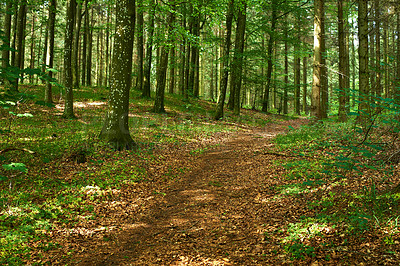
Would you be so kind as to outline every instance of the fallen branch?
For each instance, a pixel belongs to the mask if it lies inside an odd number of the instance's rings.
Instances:
[[[1,154],[11,151],[20,151],[27,152],[31,154],[36,154],[36,152],[23,148],[7,148],[2,150],[1,149],[0,154]]]

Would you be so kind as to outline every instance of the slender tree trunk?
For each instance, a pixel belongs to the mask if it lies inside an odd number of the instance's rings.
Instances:
[[[132,61],[135,17],[135,0],[118,0],[116,6],[116,12],[117,20],[115,39],[112,62],[113,70],[111,76],[109,104],[108,111],[99,137],[112,145],[116,150],[129,149],[133,149],[136,145],[130,135],[128,119],[129,117],[129,94],[131,86]]]
[[[169,84],[169,93],[174,93],[175,85],[175,71],[176,67],[175,66],[176,62],[175,51],[175,47],[173,47],[171,48],[170,57],[170,66],[169,79],[170,77]]]
[[[109,41],[110,35],[110,20],[111,14],[107,15],[106,24],[106,42],[105,47],[106,45],[105,58],[105,87],[108,87],[109,83],[109,70],[108,72],[109,66],[108,68],[109,62],[109,53],[110,39]],[[110,12],[111,12],[111,8],[109,3],[108,6],[107,11]]]
[[[303,93],[302,97],[303,111],[306,115],[308,113],[307,100],[307,67],[308,69],[307,63],[308,59],[305,55],[305,57],[303,57],[303,82],[302,80],[303,86]]]
[[[49,4],[49,23],[48,21],[49,29],[49,61],[49,68],[51,69],[48,74],[50,79],[51,80],[47,82],[47,84],[45,92],[45,100],[48,104],[53,102],[52,89],[51,79],[53,79],[53,70],[52,70],[54,62],[54,55],[55,33],[55,22],[57,7],[56,5],[57,1],[55,0],[51,0]]]
[[[63,117],[68,118],[75,118],[74,112],[73,101],[73,71],[72,67],[73,67],[72,63],[73,51],[73,40],[75,24],[76,12],[76,0],[69,0],[67,7],[66,29],[64,45],[64,65],[65,87],[65,93],[66,91],[65,100],[65,106],[64,110]]]
[[[139,0],[137,4],[138,5],[137,14],[137,67],[137,74],[136,85],[136,89],[142,91],[143,89],[143,73],[144,51],[144,28],[143,7],[143,0]]]
[[[359,30],[358,34],[359,42],[359,106],[358,104],[359,112],[359,122],[365,122],[367,116],[369,116],[369,94],[370,90],[369,81],[369,75],[368,64],[369,60],[368,41],[368,0],[359,0],[358,9],[358,20]]]
[[[33,69],[35,68],[35,29],[36,15],[34,12],[32,16],[31,35],[30,54],[30,68]],[[29,81],[32,85],[34,82],[34,76],[31,74],[29,77]]]
[[[347,120],[346,107],[346,94],[348,89],[346,86],[347,84],[346,79],[349,77],[346,77],[346,57],[345,40],[346,42],[344,27],[344,18],[343,14],[344,0],[338,0],[337,4],[338,6],[338,31],[339,53],[339,112],[338,117],[339,121],[343,122]]]
[[[381,30],[380,32],[381,19],[380,0],[375,0],[375,23],[376,31],[375,29],[376,55],[376,59],[375,57],[376,65],[376,79],[375,81],[376,83],[375,88],[376,86],[375,95],[376,97],[380,97],[382,96],[382,92],[381,63]]]
[[[156,94],[154,106],[154,113],[165,113],[164,101],[164,97],[166,82],[166,77],[168,65],[169,50],[170,48],[168,44],[172,39],[172,31],[174,20],[174,15],[171,11],[168,15],[167,23],[168,27],[167,40],[167,45],[161,46],[160,54],[159,67],[157,73],[157,81]]]
[[[288,94],[289,80],[289,76],[288,67],[289,69],[288,54],[289,50],[288,43],[288,28],[287,23],[285,23],[284,30],[285,37],[284,40],[284,55],[285,53],[284,62],[284,84],[283,103],[283,114],[288,114]],[[287,18],[285,16],[285,22],[287,22]]]
[[[14,14],[12,24],[12,35],[13,35],[11,47],[12,47],[11,56],[11,61],[10,65],[15,66],[16,54],[15,50],[16,50],[17,31],[18,19],[19,2],[18,0],[13,3]],[[10,40],[11,42],[11,39]]]
[[[396,56],[397,62],[395,83],[394,90],[393,95],[394,93],[394,98],[397,104],[400,104],[400,7],[398,7],[397,10],[397,29],[396,27],[397,34],[396,38],[397,42],[396,47],[397,45],[397,52],[396,50],[397,55]]]
[[[89,28],[87,32],[87,50],[86,69],[86,85],[88,86],[92,86],[92,70],[93,40],[93,31],[95,22],[94,18],[93,9],[93,5],[87,12],[87,14],[91,13],[90,18],[91,22]]]
[[[268,65],[267,70],[267,83],[265,88],[265,92],[263,89],[264,96],[263,97],[262,111],[264,112],[268,112],[269,102],[270,89],[272,73],[273,61],[273,46],[275,39],[275,33],[277,18],[277,0],[272,0],[272,11],[271,28],[267,49],[267,61]],[[262,71],[264,70],[263,68]]]
[[[76,89],[80,88],[79,87],[79,59],[78,55],[79,51],[79,41],[81,24],[82,16],[81,12],[82,8],[81,3],[77,4],[75,19],[76,20],[75,24],[73,42],[72,62],[73,76],[73,87]]]
[[[152,59],[153,39],[155,23],[154,17],[155,11],[155,5],[154,0],[152,0],[150,8],[150,13],[148,25],[148,35],[146,47],[146,56],[144,66],[144,73],[143,88],[142,97],[150,98],[151,94],[151,69]]]
[[[24,48],[25,30],[24,32],[25,27],[24,22],[26,20],[27,6],[27,1],[25,0],[20,1],[20,5],[18,13],[18,21],[16,39],[16,51],[17,49],[15,56],[15,67],[19,68],[22,73],[23,66],[22,69],[23,64]],[[15,91],[18,91],[18,88],[19,78],[16,78],[12,86]]]
[[[326,46],[325,25],[325,0],[323,0],[324,2],[322,7],[323,9],[323,16],[321,22],[321,29],[322,33],[321,46],[322,57],[321,70],[321,105],[321,118],[326,118],[328,117],[329,107],[329,91],[328,76],[327,59]]]
[[[223,117],[224,113],[223,114],[227,87],[228,83],[229,71],[229,58],[231,43],[231,39],[233,15],[233,10],[234,0],[230,0],[227,12],[226,19],[226,31],[223,51],[222,62],[222,72],[220,84],[220,92],[219,94],[214,117],[215,120],[219,120]]]
[[[232,70],[231,91],[234,93],[233,104],[234,115],[240,115],[240,100],[242,81],[243,74],[242,73],[244,57],[244,46],[246,23],[246,11],[247,3],[243,0],[241,3],[241,8],[239,11],[237,23],[235,43],[235,51],[233,59]]]
[[[82,63],[81,84],[85,86],[86,85],[87,85],[86,79],[87,61],[87,50],[89,34],[90,29],[89,28],[89,17],[90,13],[88,7],[88,0],[85,0],[84,4],[85,4],[84,22],[84,26],[82,54]]]
[[[12,10],[13,5],[11,0],[8,0],[6,4],[6,13],[4,19],[4,29],[5,39],[3,40],[3,44],[7,47],[11,46],[10,45],[11,33],[11,23],[12,19],[11,14],[13,13]],[[10,61],[10,53],[8,49],[3,49],[2,52],[2,68],[5,69],[9,67]]]
[[[322,21],[324,16],[324,0],[315,0],[314,3],[314,48],[313,71],[313,80],[312,95],[311,108],[310,112],[312,117],[317,120],[322,119],[321,108],[322,72],[322,47],[323,31],[322,29],[323,25]]]

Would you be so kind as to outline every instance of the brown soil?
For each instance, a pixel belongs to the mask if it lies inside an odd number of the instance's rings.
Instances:
[[[163,164],[150,166],[149,170],[153,176],[151,182],[144,182],[128,186],[118,191],[114,191],[112,199],[102,206],[96,206],[96,212],[102,215],[100,219],[65,232],[59,232],[54,237],[62,237],[64,249],[51,251],[50,263],[70,263],[78,265],[261,265],[308,264],[316,265],[329,264],[336,265],[345,256],[352,255],[351,262],[364,262],[362,253],[340,254],[334,251],[322,250],[316,253],[316,257],[306,257],[302,260],[293,262],[290,255],[282,248],[282,239],[286,236],[285,225],[299,221],[302,215],[312,216],[305,202],[319,196],[307,194],[302,197],[280,197],[274,187],[282,184],[281,177],[283,170],[275,161],[287,158],[268,152],[273,145],[270,140],[276,135],[283,132],[290,126],[296,127],[305,122],[303,119],[272,124],[263,129],[238,131],[224,136],[216,147],[198,155],[189,155],[187,149],[175,150],[160,150],[159,154],[163,156]],[[174,178],[165,179],[166,168],[174,170]],[[190,169],[183,174],[179,174],[182,169]],[[328,253],[330,257],[329,261],[323,260]],[[328,238],[335,230],[326,234]]]

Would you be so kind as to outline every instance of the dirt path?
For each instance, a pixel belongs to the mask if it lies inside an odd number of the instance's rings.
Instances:
[[[181,178],[176,179],[155,196],[147,199],[145,208],[135,217],[130,217],[130,223],[114,224],[120,231],[114,230],[107,242],[100,246],[90,246],[90,238],[82,240],[85,244],[80,244],[81,250],[75,260],[80,265],[249,265],[277,263],[282,264],[287,258],[278,253],[279,236],[278,230],[287,223],[299,219],[293,215],[298,207],[288,205],[285,199],[273,200],[276,193],[273,189],[273,185],[278,185],[274,177],[280,174],[281,169],[275,164],[276,156],[264,153],[272,146],[270,139],[277,134],[285,131],[292,122],[289,121],[279,125],[273,125],[263,130],[248,132],[240,132],[214,149],[196,157],[194,169]],[[136,200],[122,197],[121,200],[128,210],[130,203]],[[273,237],[265,236],[266,231],[275,232]]]
[[[279,124],[271,124],[265,129],[233,133],[215,148],[186,161],[177,154],[167,159],[171,163],[175,160],[177,164],[187,166],[190,171],[158,186],[151,182],[142,183],[140,188],[129,187],[122,191],[111,201],[97,208],[97,212],[102,213],[108,219],[98,219],[103,222],[97,225],[95,220],[89,225],[74,229],[75,233],[68,232],[63,241],[71,243],[63,250],[64,256],[55,253],[52,262],[65,262],[65,254],[74,254],[69,262],[79,265],[272,265],[290,263],[290,257],[285,255],[280,246],[283,234],[281,229],[290,222],[295,222],[305,211],[298,208],[302,202],[294,203],[286,198],[278,197],[274,186],[281,185],[280,180],[276,178],[282,174],[282,170],[276,160],[285,158],[266,153],[273,145],[270,140],[277,134],[282,133],[290,126],[297,127],[300,121],[287,121]],[[108,233],[98,234],[102,230]]]

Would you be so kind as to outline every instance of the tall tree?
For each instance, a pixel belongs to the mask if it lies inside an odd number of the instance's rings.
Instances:
[[[267,82],[264,93],[262,107],[262,111],[266,112],[268,111],[269,103],[269,98],[271,82],[273,63],[273,45],[276,37],[275,29],[276,31],[277,17],[277,7],[278,1],[276,0],[272,0],[272,10],[271,27],[269,35],[271,35],[269,37],[267,49],[267,61],[268,65],[267,70]]]
[[[135,19],[135,0],[119,0],[116,4],[116,23],[114,46],[112,62],[112,70],[110,82],[110,93],[108,109],[102,129],[99,137],[111,144],[114,148],[119,150],[126,149],[131,149],[135,147],[135,143],[130,135],[128,122],[129,106],[129,94],[131,86],[132,61]]]
[[[243,76],[242,75],[244,56],[245,28],[246,30],[246,11],[247,5],[246,0],[239,1],[239,11],[238,15],[236,32],[235,41],[235,49],[233,57],[232,65],[231,88],[231,94],[233,94],[233,99],[231,107],[234,111],[234,114],[239,115],[240,111],[241,104],[240,100],[242,81]]]
[[[160,48],[160,58],[157,71],[157,81],[155,101],[153,110],[157,113],[161,113],[165,112],[164,102],[164,98],[166,83],[166,77],[168,65],[168,59],[171,46],[172,36],[172,31],[174,20],[174,11],[170,11],[168,15],[167,22],[168,27],[167,36],[164,44]],[[172,5],[174,0],[170,0],[170,4]]]
[[[137,37],[137,74],[136,85],[136,89],[142,91],[143,87],[143,73],[144,51],[144,27],[143,4],[143,0],[138,0],[137,3],[137,29],[136,33]]]
[[[229,69],[229,56],[231,44],[232,23],[233,19],[233,12],[234,0],[230,0],[227,11],[226,18],[226,30],[224,44],[222,60],[222,72],[223,72],[221,77],[219,94],[214,117],[215,120],[219,120],[223,117],[223,113],[225,101],[227,87],[228,83]]]
[[[80,83],[79,76],[79,45],[80,33],[82,17],[83,16],[81,11],[82,9],[82,3],[78,3],[77,5],[75,19],[75,25],[73,36],[73,44],[72,61],[72,65],[73,73],[72,71],[73,79],[73,87],[77,89],[78,88]]]
[[[358,0],[358,21],[359,29],[358,33],[359,43],[359,103],[358,107],[359,111],[359,121],[364,122],[366,117],[369,115],[369,94],[370,90],[369,85],[369,73],[368,64],[369,60],[368,57],[369,53],[368,48],[368,32],[369,34],[368,25],[368,0]]]
[[[53,77],[53,73],[54,55],[55,33],[55,23],[57,7],[56,6],[57,1],[55,0],[51,0],[49,4],[49,19],[48,23],[49,27],[49,31],[48,35],[49,41],[49,66],[50,70],[48,74],[49,74],[49,78],[52,79]],[[45,100],[48,104],[53,102],[52,91],[52,84],[48,80],[45,92]]]
[[[63,117],[68,118],[75,118],[74,112],[73,99],[73,73],[72,64],[73,44],[73,40],[75,24],[76,12],[76,0],[69,0],[67,8],[66,21],[66,29],[64,45],[64,66],[65,94],[66,92],[65,99],[65,106],[64,110]]]
[[[25,31],[25,27],[27,11],[27,0],[21,0],[18,12],[18,16],[16,32],[16,44],[15,63],[15,67],[20,69],[22,75],[22,71],[24,62],[24,47]],[[13,84],[13,89],[17,91],[18,91],[18,87],[19,79],[18,77]]]
[[[346,68],[348,67],[345,65],[349,63],[345,61],[347,57],[346,54],[346,43],[345,45],[346,38],[346,34],[344,28],[345,21],[344,20],[344,14],[343,9],[346,4],[346,0],[338,0],[337,4],[338,8],[338,31],[339,53],[339,110],[339,115],[338,119],[343,122],[347,120],[346,109],[346,94],[348,91],[346,79],[348,79]]]
[[[314,3],[314,47],[313,70],[313,78],[312,97],[310,113],[313,118],[318,120],[322,119],[321,108],[321,104],[322,72],[323,64],[322,66],[323,59],[322,61],[323,52],[322,48],[323,30],[322,31],[324,16],[324,0],[315,0]]]
[[[143,75],[144,73],[143,82],[143,91],[141,96],[143,97],[150,98],[151,94],[151,66],[152,62],[153,44],[153,40],[155,24],[155,8],[156,6],[154,0],[151,0],[149,8],[149,12],[150,14],[148,17],[149,21],[148,22],[148,30],[146,48],[146,56],[144,64],[144,70]]]
[[[3,41],[3,45],[7,47],[11,46],[10,45],[11,33],[11,20],[13,11],[12,10],[13,5],[11,0],[8,0],[6,4],[6,13],[4,19],[4,32],[5,38]],[[2,52],[2,68],[4,69],[8,67],[10,62],[10,54],[9,49],[3,49]]]

